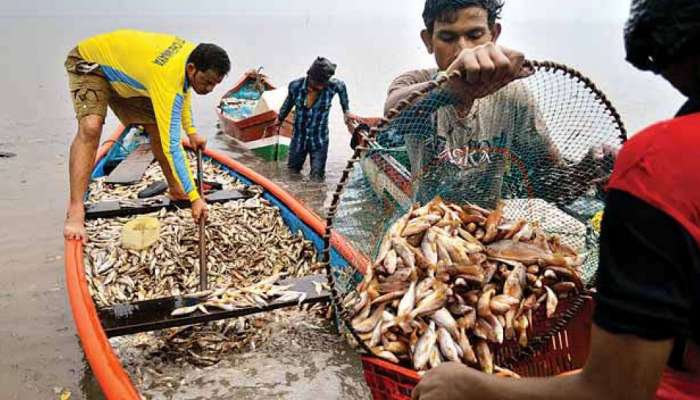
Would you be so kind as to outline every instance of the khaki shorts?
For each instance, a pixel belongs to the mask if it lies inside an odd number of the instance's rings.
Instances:
[[[69,88],[76,115],[78,121],[88,115],[98,115],[106,118],[108,105],[125,126],[131,124],[157,124],[151,100],[147,97],[133,97],[127,98],[119,96],[111,86],[99,67],[87,73],[78,72],[77,66],[88,66],[92,64],[82,58],[77,47],[69,52],[65,64],[69,80]]]

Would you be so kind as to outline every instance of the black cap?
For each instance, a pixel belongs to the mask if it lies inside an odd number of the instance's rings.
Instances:
[[[309,69],[307,73],[308,77],[317,83],[326,84],[335,73],[337,65],[333,63],[327,59],[323,57],[318,57],[313,63]]]
[[[627,55],[627,60],[639,69],[659,72],[669,65],[690,55],[694,52],[700,53],[696,45],[700,39],[700,0],[633,0],[630,15],[625,27],[625,44]]]

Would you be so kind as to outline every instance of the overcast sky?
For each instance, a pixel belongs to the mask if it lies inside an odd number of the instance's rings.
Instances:
[[[415,10],[422,10],[424,0],[258,0],[252,1],[230,0],[116,0],[108,1],[82,0],[5,0],[0,2],[0,15],[7,16],[30,15],[75,15],[79,14],[118,15],[201,15],[217,14],[242,15],[248,14],[265,15],[303,15],[313,18],[329,15],[342,15],[352,18],[383,17],[403,19],[415,19],[419,17]],[[630,0],[507,0],[504,14],[507,19],[548,20],[592,20],[615,21],[623,20],[628,12]]]
[[[30,103],[46,108],[35,101],[37,92],[24,90],[29,81],[46,89],[42,93],[52,96],[66,86],[62,68],[46,68],[46,62],[61,65],[67,49],[89,35],[124,27],[165,32],[174,32],[194,41],[214,41],[230,51],[236,71],[215,95],[199,98],[195,106],[202,110],[200,121],[214,121],[211,111],[218,98],[238,76],[240,70],[263,65],[276,82],[286,82],[304,71],[312,57],[323,54],[338,62],[342,67],[341,77],[352,87],[354,108],[360,113],[375,115],[391,79],[408,68],[430,67],[435,64],[418,39],[418,31],[422,25],[421,13],[425,0],[55,0],[0,0],[0,51],[9,59],[31,60],[20,64],[0,63],[0,83],[11,92],[23,93],[27,100],[0,109],[11,116]],[[622,33],[631,0],[505,0],[503,44],[524,51],[528,58],[561,62],[579,69],[592,79],[612,98],[633,130],[672,114],[683,100],[669,85],[651,74],[637,71],[624,61]],[[56,115],[64,115],[70,107],[64,95],[62,108],[56,108]],[[68,18],[25,18],[25,16],[69,16]],[[21,38],[21,46],[17,46],[12,38]],[[34,114],[44,116],[47,110],[41,109]]]

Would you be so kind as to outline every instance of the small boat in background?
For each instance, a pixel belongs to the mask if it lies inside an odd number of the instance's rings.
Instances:
[[[288,152],[293,132],[294,113],[290,113],[278,131],[274,126],[278,116],[278,112],[287,95],[285,88],[277,89],[259,69],[246,72],[233,87],[222,98],[216,109],[219,120],[219,127],[222,132],[244,147],[265,160],[270,161],[284,159]]]
[[[404,208],[410,208],[412,201],[412,179],[407,154],[403,151],[397,151],[393,156],[382,150],[381,146],[375,140],[371,140],[364,144],[369,150],[360,158],[360,166],[364,175],[370,184],[374,192],[379,196],[386,196]],[[360,143],[360,131],[369,133],[371,127],[377,126],[382,118],[376,117],[360,118],[352,124],[351,128],[353,135],[352,147]]]

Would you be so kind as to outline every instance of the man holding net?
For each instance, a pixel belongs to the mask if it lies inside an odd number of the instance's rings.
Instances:
[[[580,373],[564,377],[514,380],[490,377],[460,364],[448,363],[428,372],[413,392],[413,400],[490,399],[700,399],[700,253],[700,152],[700,3],[695,0],[634,0],[625,33],[628,60],[638,68],[660,74],[689,99],[675,118],[652,126],[634,136],[620,152],[610,184],[602,227],[596,301],[589,359]]]
[[[552,142],[529,90],[519,79],[529,76],[533,71],[526,65],[523,53],[496,44],[502,28],[498,20],[503,4],[501,0],[427,0],[423,14],[425,25],[421,37],[429,53],[434,54],[438,68],[412,71],[397,77],[390,86],[384,110],[388,113],[413,92],[429,88],[430,82],[442,75],[460,73],[460,77],[453,77],[443,90],[434,90],[425,98],[398,116],[391,124],[391,128],[378,135],[378,143],[387,148],[404,146],[410,163],[417,200],[428,201],[435,195],[448,193],[469,194],[469,199],[488,205],[505,196],[520,197],[535,196],[559,203],[571,201],[581,194],[579,182],[589,182],[596,171],[596,163],[612,153],[606,148],[593,149],[580,161],[566,166]],[[529,182],[527,187],[508,187],[508,175],[521,174],[512,182]],[[552,185],[568,185],[569,189],[552,191]],[[567,193],[566,198],[552,197],[554,192]]]

